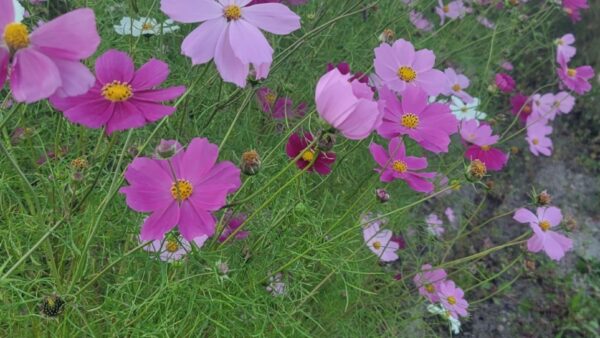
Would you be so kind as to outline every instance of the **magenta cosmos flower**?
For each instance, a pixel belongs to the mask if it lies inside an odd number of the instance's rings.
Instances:
[[[348,139],[359,140],[366,138],[374,130],[380,125],[383,114],[383,102],[377,102],[373,100],[373,92],[369,86],[357,79],[350,81],[351,73],[344,75],[336,68],[321,77],[316,87],[315,98],[317,111],[321,117]]]
[[[94,83],[94,76],[80,61],[89,57],[95,52],[100,42],[100,38],[96,30],[96,23],[94,13],[91,9],[80,9],[70,12],[42,25],[30,34],[26,25],[15,21],[15,15],[12,0],[0,0],[0,29],[3,33],[0,37],[0,90],[8,76],[12,94],[16,101],[30,103],[47,98],[55,93],[64,96],[80,95],[86,92]]]
[[[508,74],[504,73],[499,73],[495,75],[495,83],[496,85],[502,92],[507,93],[511,93],[515,88],[516,83],[515,82],[513,78]]]
[[[499,136],[492,134],[492,130],[490,126],[486,124],[479,125],[476,119],[462,122],[460,134],[463,140],[471,144],[467,149],[464,156],[471,161],[477,159],[484,163],[487,170],[494,171],[499,171],[505,166],[508,160],[508,155],[504,153],[500,150],[492,147],[491,146],[498,142]]]
[[[453,68],[446,68],[444,73],[447,79],[447,86],[443,94],[449,96],[453,95],[458,97],[467,104],[473,102],[473,97],[463,90],[470,86],[470,81],[465,75],[461,74],[457,74]]]
[[[431,172],[417,172],[417,170],[425,169],[428,165],[427,159],[423,157],[418,157],[406,156],[405,146],[403,142],[400,138],[393,138],[388,145],[388,152],[381,146],[375,143],[371,143],[369,147],[371,153],[374,159],[381,168],[374,169],[381,174],[380,179],[383,182],[391,182],[397,179],[404,180],[409,186],[413,190],[426,193],[433,191],[434,186],[429,180],[434,178],[437,173]]]
[[[547,136],[552,133],[552,127],[547,125],[544,123],[536,123],[527,127],[527,132],[526,141],[528,142],[530,151],[536,156],[540,154],[547,156],[551,156],[553,144],[552,140]]]
[[[81,124],[90,128],[100,128],[106,125],[106,133],[110,134],[115,131],[141,127],[148,123],[156,121],[173,113],[176,108],[171,106],[165,106],[160,102],[175,99],[184,93],[185,87],[181,86],[159,89],[155,88],[165,81],[169,73],[169,68],[166,63],[155,59],[150,60],[136,71],[132,60],[126,53],[115,50],[109,50],[98,58],[95,65],[97,79],[95,85],[84,95],[63,98],[56,96],[51,97],[50,101],[52,105],[63,112],[66,118],[72,122]]]
[[[294,109],[292,100],[288,97],[278,97],[276,92],[266,87],[263,87],[257,90],[257,99],[262,111],[271,114],[272,119],[278,120],[289,119],[297,117],[303,117],[306,113],[307,107],[306,103],[300,103]]]
[[[563,56],[559,55],[559,64],[560,68],[557,68],[557,72],[559,77],[564,85],[568,88],[581,95],[591,90],[592,86],[588,81],[594,77],[594,71],[592,67],[588,65],[582,66],[576,68],[572,68],[568,67],[567,62]]]
[[[569,16],[573,22],[576,22],[581,20],[581,15],[580,10],[589,8],[589,6],[587,0],[564,0],[562,1],[563,9]]]
[[[315,145],[307,149],[309,145],[314,139],[312,134],[306,131],[303,136],[295,133],[291,135],[286,146],[286,152],[289,158],[293,159],[302,154],[300,158],[297,160],[296,164],[299,169],[303,169],[314,160],[314,165],[306,170],[310,172],[314,170],[321,175],[328,175],[331,171],[331,165],[335,162],[336,156],[334,152],[322,152],[317,150]]]
[[[125,173],[125,178],[130,185],[119,190],[126,196],[127,205],[135,211],[152,213],[143,224],[140,237],[143,240],[161,240],[167,232],[176,227],[186,240],[190,241],[199,236],[213,236],[215,229],[215,218],[212,213],[225,205],[227,194],[236,191],[241,184],[240,171],[234,164],[228,161],[217,163],[218,147],[204,138],[193,138],[186,150],[181,150],[168,160],[163,160],[140,157],[136,158],[128,167]]]
[[[191,58],[193,64],[203,64],[214,58],[216,67],[224,81],[233,83],[241,87],[245,87],[250,64],[254,67],[257,79],[267,78],[272,60],[273,50],[264,36],[259,29],[278,35],[288,34],[300,28],[300,18],[286,6],[279,3],[266,3],[247,6],[251,0],[161,0],[161,10],[173,20],[184,23],[204,22],[187,36],[182,43],[182,53]]]
[[[458,316],[465,317],[469,316],[467,310],[469,306],[468,302],[464,298],[464,291],[460,288],[455,285],[454,281],[448,280],[444,281],[440,284],[438,293],[439,299],[445,309],[449,311],[451,316],[458,320]]]
[[[510,98],[512,109],[512,113],[518,117],[524,123],[532,112],[532,103],[530,97],[526,96],[521,93],[518,93]]]
[[[392,240],[393,235],[392,231],[387,229],[381,230],[379,228],[379,223],[372,223],[363,229],[363,237],[366,244],[373,253],[379,257],[382,262],[391,262],[397,260],[399,257],[396,252],[400,247],[399,243]]]
[[[414,278],[413,281],[419,289],[419,293],[433,303],[440,301],[438,294],[439,289],[442,282],[445,281],[447,274],[444,269],[432,269],[432,267],[429,263],[421,266],[421,273],[417,273]]]
[[[384,85],[401,94],[407,87],[421,87],[431,96],[435,96],[444,92],[446,84],[446,77],[443,72],[433,69],[435,62],[435,55],[431,50],[425,49],[415,51],[414,46],[409,42],[400,38],[391,46],[385,42],[375,49],[375,55],[374,66],[376,73]]]
[[[556,40],[555,42],[557,46],[557,62],[559,62],[560,56],[564,58],[565,62],[569,62],[576,53],[576,47],[571,46],[575,41],[574,35],[569,33]]]
[[[418,143],[424,148],[435,153],[447,152],[450,141],[450,136],[458,131],[458,121],[446,104],[436,103],[428,104],[428,97],[426,92],[417,87],[410,87],[405,90],[402,95],[402,101],[398,100],[397,96],[391,91],[384,87],[380,91],[380,97],[385,103],[383,121],[377,131],[379,134],[388,139],[401,135],[407,135]]]
[[[558,226],[562,220],[562,214],[560,209],[555,207],[541,207],[537,209],[537,215],[527,209],[523,208],[517,210],[512,218],[521,223],[528,223],[535,234],[527,242],[528,251],[536,253],[543,249],[550,258],[557,261],[561,259],[567,251],[572,250],[572,240],[565,236],[549,229]]]

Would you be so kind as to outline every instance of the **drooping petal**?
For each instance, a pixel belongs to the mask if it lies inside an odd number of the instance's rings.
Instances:
[[[47,98],[55,93],[57,89],[61,86],[60,72],[52,60],[43,54],[31,48],[18,50],[14,57],[14,61],[10,78],[10,82],[12,93],[16,101],[30,103]]]
[[[176,202],[174,200],[167,208],[153,212],[145,221],[141,228],[140,238],[145,241],[152,240],[161,240],[167,232],[174,228],[178,222],[179,218],[179,208]]]
[[[229,27],[227,26],[223,31],[217,43],[214,60],[217,68],[223,80],[227,82],[231,82],[241,87],[245,87],[249,70],[249,65],[244,63],[235,56],[235,53],[231,46],[229,39]]]
[[[64,115],[69,121],[83,125],[90,128],[100,128],[107,123],[108,120],[112,117],[114,109],[114,104],[102,98],[94,99],[77,104],[67,109],[63,110]],[[53,105],[57,105],[52,99]]]
[[[215,19],[224,15],[222,6],[215,1],[211,0],[161,0],[161,11],[165,13],[167,16],[176,21],[184,23],[192,23]]]
[[[300,28],[300,17],[284,5],[275,3],[271,3],[267,4],[259,4],[242,8],[242,18],[258,28],[274,34],[282,35],[286,35]]]
[[[118,81],[126,83],[130,83],[134,75],[134,70],[135,70],[133,62],[131,58],[127,53],[117,50],[111,49],[96,59],[95,67],[97,79],[103,84],[110,83],[114,81]]]
[[[147,121],[154,122],[172,114],[176,109],[175,107],[169,106],[164,105],[159,103],[150,102],[133,99],[134,100],[129,100],[130,107],[135,108]]]
[[[95,52],[100,43],[100,37],[96,29],[96,22],[93,10],[86,8],[82,8],[70,12],[56,18],[42,25],[30,35],[31,45],[36,49],[52,58],[61,58],[74,61],[88,58]]]
[[[184,40],[181,46],[182,53],[191,58],[193,64],[202,64],[208,62],[215,56],[216,52],[217,44],[227,26],[227,22],[225,18],[213,20],[205,22],[191,32]]]

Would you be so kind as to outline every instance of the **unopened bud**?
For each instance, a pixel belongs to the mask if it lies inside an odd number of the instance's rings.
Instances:
[[[64,309],[65,303],[60,296],[56,295],[51,295],[44,298],[41,303],[39,307],[40,307],[40,312],[44,315],[48,317],[52,317],[52,318],[56,317],[62,313]]]
[[[319,133],[317,147],[320,151],[327,152],[332,150],[336,142],[336,136],[334,133],[327,131],[323,131]]]
[[[159,144],[155,149],[155,156],[158,158],[163,159],[167,159],[173,157],[178,151],[182,149],[182,146],[175,140],[161,140]]]
[[[243,173],[251,176],[257,174],[260,170],[261,166],[261,162],[260,157],[256,150],[251,150],[243,153],[240,165],[240,168]]]
[[[537,199],[537,203],[542,206],[547,205],[551,203],[552,198],[550,194],[548,194],[546,190],[545,190],[538,194]]]
[[[390,194],[384,189],[383,188],[379,188],[377,189],[376,190],[376,196],[378,200],[382,203],[383,203],[387,202],[390,198]]]

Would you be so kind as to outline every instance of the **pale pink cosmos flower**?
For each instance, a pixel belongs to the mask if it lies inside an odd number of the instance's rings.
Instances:
[[[559,62],[559,56],[562,56],[564,58],[565,62],[569,62],[576,53],[576,47],[572,46],[575,41],[574,35],[569,33],[556,40],[555,43],[557,46],[557,62]]]
[[[375,55],[374,66],[376,73],[381,80],[382,84],[395,91],[401,94],[406,88],[413,87],[421,87],[431,96],[435,96],[440,94],[445,90],[446,78],[443,72],[433,68],[435,63],[435,54],[430,49],[424,49],[416,51],[411,43],[400,38],[391,45],[384,43],[375,49]]]
[[[183,54],[191,58],[194,65],[208,62],[214,58],[216,67],[224,81],[233,83],[241,87],[245,87],[247,78],[250,71],[250,64],[255,70],[257,79],[267,78],[273,57],[273,50],[267,40],[259,29],[278,35],[286,35],[300,28],[300,18],[285,5],[278,3],[267,3],[248,6],[251,0],[161,0],[161,10],[175,21],[186,23],[204,22],[185,38],[181,46]]]
[[[356,79],[350,82],[351,74],[342,75],[336,67],[321,77],[317,84],[315,94],[316,108],[319,115],[333,127],[339,131],[348,139],[356,140],[360,140],[365,138],[381,124],[384,103],[374,101],[373,96],[373,92],[368,84],[360,82],[360,80]]]
[[[432,31],[434,26],[433,25],[430,21],[423,16],[423,14],[414,10],[409,11],[409,19],[412,24],[419,30],[426,32],[430,32]]]
[[[79,95],[85,93],[94,83],[94,77],[85,65],[80,61],[91,56],[96,50],[100,42],[100,38],[96,30],[96,23],[94,12],[88,8],[78,9],[58,17],[44,24],[36,29],[30,34],[26,25],[15,21],[16,19],[12,0],[0,0],[0,29],[3,33],[0,37],[0,89],[4,86],[5,79],[9,78],[11,91],[15,101],[30,103],[44,99],[54,94],[65,96]]]
[[[418,143],[424,148],[435,153],[448,152],[448,147],[450,143],[450,136],[458,131],[458,122],[446,104],[436,103],[429,104],[426,92],[417,87],[409,87],[402,93],[402,101],[398,100],[396,94],[384,87],[379,91],[381,100],[385,101],[383,121],[377,132],[384,137],[390,139],[402,135],[407,135]]]
[[[145,251],[158,254],[159,259],[166,262],[172,262],[180,260],[191,251],[191,243],[193,242],[198,248],[202,247],[205,242],[208,238],[208,236],[204,235],[194,238],[192,242],[190,242],[180,236],[172,235],[167,235],[164,239],[154,240],[148,245],[143,248]],[[140,243],[146,242],[139,238],[139,239]]]
[[[430,264],[424,264],[421,268],[422,272],[416,274],[413,280],[414,284],[418,287],[419,293],[433,303],[440,301],[438,294],[440,287],[441,283],[446,280],[447,274],[444,269],[433,269]]]
[[[460,126],[460,134],[463,140],[469,143],[481,146],[488,144],[495,144],[498,140],[500,136],[493,135],[493,131],[490,125],[485,123],[480,123],[476,120],[463,120]]]
[[[581,95],[591,90],[592,86],[588,81],[594,77],[594,71],[592,67],[588,65],[582,66],[576,68],[572,68],[568,67],[567,62],[564,56],[559,55],[559,59],[558,62],[560,67],[557,70],[558,75],[562,83],[568,88]]]
[[[460,288],[455,285],[454,281],[448,280],[440,284],[438,293],[439,299],[445,309],[449,311],[451,316],[457,319],[459,316],[464,317],[468,316],[467,310],[469,306],[468,302],[464,298],[464,291]]]
[[[444,5],[443,0],[438,0],[438,7],[434,8],[436,12],[440,18],[440,23],[442,26],[445,22],[446,18],[455,19],[464,17],[467,12],[466,8],[461,0],[450,1],[448,4]]]
[[[571,112],[575,104],[575,97],[569,93],[564,91],[561,91],[554,96],[553,108],[557,110],[557,114],[567,114]]]
[[[406,156],[406,150],[402,139],[396,137],[391,140],[388,146],[388,152],[381,146],[375,143],[370,144],[369,149],[374,159],[381,168],[374,169],[381,174],[380,179],[383,182],[391,182],[397,179],[404,180],[409,186],[413,190],[426,193],[433,191],[434,186],[431,181],[437,174],[433,172],[422,172],[418,171],[427,168],[428,163],[426,157],[420,157]]]
[[[529,144],[529,148],[532,153],[536,156],[540,154],[547,156],[550,156],[552,152],[552,140],[548,137],[552,132],[552,127],[543,123],[536,123],[527,127],[527,135],[525,139]]]
[[[553,108],[554,100],[555,102],[555,95],[552,93],[547,93],[545,94],[536,94],[531,97],[531,104],[532,110],[531,114],[527,117],[526,124],[528,126],[531,124],[541,122],[539,123],[544,123],[549,120],[554,120],[557,110]]]
[[[437,237],[441,237],[445,231],[445,229],[442,225],[443,223],[441,219],[435,214],[431,214],[427,216],[425,220],[427,225],[427,229],[429,233]]]
[[[504,60],[500,65],[500,67],[507,71],[512,71],[514,68],[513,64],[510,62],[506,60]]]
[[[535,234],[527,242],[528,251],[536,253],[543,249],[550,258],[557,261],[561,259],[567,251],[571,250],[573,244],[571,239],[550,229],[559,225],[563,217],[560,209],[556,207],[539,207],[535,214],[524,208],[518,209],[514,214],[513,219],[520,223],[528,223]]]
[[[371,223],[363,228],[363,237],[366,244],[373,253],[379,257],[382,262],[389,262],[397,260],[399,258],[396,252],[400,247],[399,243],[392,240],[393,235],[392,231],[387,229],[381,230],[378,223]]]
[[[445,92],[442,94],[449,96],[453,95],[458,97],[466,103],[470,103],[473,101],[473,97],[464,91],[470,85],[470,81],[466,76],[462,74],[458,74],[453,68],[448,68],[443,72],[446,76],[447,80],[447,86]]]
[[[451,224],[454,224],[456,220],[456,218],[455,213],[453,209],[449,207],[447,207],[444,212],[448,220]]]
[[[487,17],[483,16],[479,15],[481,16],[477,16],[477,21],[483,26],[489,29],[495,29],[496,26],[495,23],[488,19]]]

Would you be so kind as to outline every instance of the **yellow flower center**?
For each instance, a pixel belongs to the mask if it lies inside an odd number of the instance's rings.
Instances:
[[[382,245],[379,241],[376,241],[373,243],[373,247],[377,250],[381,249]]]
[[[410,129],[414,129],[418,127],[419,123],[419,117],[416,115],[412,113],[407,113],[403,115],[402,116],[401,121],[401,125],[405,127]]]
[[[456,92],[462,91],[460,90],[462,89],[459,84],[455,84],[452,86],[452,90]]]
[[[538,145],[539,143],[539,139],[537,138],[533,138],[532,142],[534,145]]]
[[[492,148],[488,145],[483,145],[485,146],[481,146],[481,149],[484,151],[488,151]]]
[[[469,169],[469,173],[473,176],[480,179],[484,177],[487,171],[486,164],[481,161],[477,159],[476,159],[471,162]]]
[[[228,21],[241,19],[242,14],[241,9],[239,6],[235,5],[230,5],[224,8],[224,15],[227,19]]]
[[[567,71],[567,75],[570,77],[575,77],[577,73],[576,69],[570,68],[568,68]]]
[[[407,171],[408,170],[408,166],[407,165],[404,161],[396,160],[395,159],[392,166],[393,170],[399,173],[403,173]]]
[[[171,253],[172,253],[176,252],[179,248],[179,245],[177,241],[175,240],[169,239],[171,240],[167,240],[166,246],[166,250]]]
[[[305,161],[309,162],[313,161],[315,155],[315,151],[311,149],[304,151],[304,153],[302,155],[302,159]]]
[[[544,232],[548,230],[551,226],[550,222],[546,220],[544,220],[539,223],[540,228],[544,231]]]
[[[265,101],[271,106],[275,103],[277,96],[275,93],[271,92],[269,92],[269,93],[265,95]]]
[[[460,109],[462,113],[466,113],[468,112],[468,108],[465,106],[461,107]]]
[[[188,180],[180,179],[176,181],[178,182],[173,183],[171,188],[170,191],[174,199],[181,202],[187,200],[191,195],[193,191],[193,186]]]
[[[427,292],[432,293],[436,292],[435,291],[435,287],[431,284],[427,284],[423,287],[425,288]]]
[[[449,296],[447,299],[448,303],[451,305],[455,305],[456,303],[456,298],[453,296]]]
[[[7,25],[4,30],[3,37],[4,41],[11,51],[15,51],[20,49],[25,48],[29,45],[29,35],[27,27],[21,23],[14,22]]]
[[[104,85],[101,90],[101,94],[108,100],[114,102],[120,102],[128,100],[133,94],[132,87],[127,83],[116,80],[112,82]]]
[[[142,30],[152,30],[154,26],[151,24],[146,22],[146,24],[145,22],[142,26]]]
[[[444,5],[443,7],[443,11],[444,13],[448,13],[449,11],[449,7],[448,5]]]
[[[409,83],[415,80],[417,76],[416,72],[413,68],[405,66],[403,66],[398,69],[397,74],[400,79],[404,81]]]

